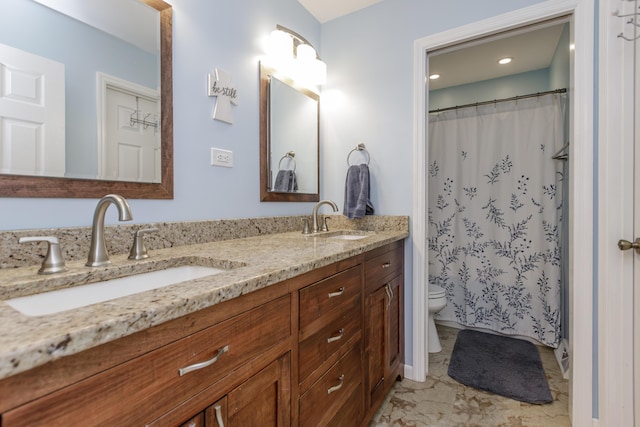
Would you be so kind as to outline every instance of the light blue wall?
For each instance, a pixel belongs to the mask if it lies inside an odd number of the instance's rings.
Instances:
[[[407,0],[386,0],[365,9],[322,25],[322,57],[328,68],[328,83],[323,89],[322,110],[322,141],[321,156],[323,163],[321,179],[325,197],[342,201],[347,154],[359,142],[364,142],[371,156],[371,198],[377,213],[412,215],[413,193],[412,149],[413,139],[413,44],[415,40],[460,26],[534,4],[540,2],[535,0],[516,0],[507,2],[496,0],[477,1],[473,0],[439,1]],[[405,336],[408,337],[405,352],[407,364],[413,364],[412,351],[412,252],[409,240],[406,245],[405,292]]]
[[[549,67],[549,71],[550,89],[570,88],[570,31],[569,24],[565,24],[564,28],[561,34],[559,42]]]
[[[264,54],[263,37],[267,36],[279,23],[303,35],[320,50],[321,24],[295,0],[236,0],[227,2],[200,0],[169,0],[173,7],[174,147],[175,199],[170,201],[130,200],[135,223],[161,221],[194,220],[301,214],[310,214],[313,203],[260,203],[259,196],[259,59]],[[35,199],[1,198],[0,203],[0,230],[23,229],[90,225],[97,199]],[[216,98],[209,98],[206,93],[206,78],[217,67],[230,74],[239,91],[239,105],[232,108],[235,121],[233,125],[211,119]],[[234,168],[213,167],[209,164],[211,146],[234,151]],[[110,208],[107,214],[107,223],[117,222],[115,213]]]
[[[507,98],[550,90],[550,78],[549,68],[548,68],[472,83],[460,85],[432,91],[429,92],[429,110],[468,104],[478,102]]]

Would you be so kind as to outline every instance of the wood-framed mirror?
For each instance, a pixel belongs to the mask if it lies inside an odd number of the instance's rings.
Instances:
[[[279,74],[272,68],[260,62],[260,193],[261,201],[302,202],[319,202],[319,97],[315,92],[295,85],[293,81]]]
[[[127,198],[140,199],[173,199],[173,108],[172,85],[172,6],[162,0],[126,0],[118,1],[104,0],[100,7],[105,8],[96,14],[104,15],[104,10],[119,8],[127,1],[135,6],[157,11],[153,18],[156,25],[153,30],[156,42],[156,54],[148,61],[157,64],[154,89],[157,94],[157,116],[144,123],[144,116],[134,117],[142,119],[136,125],[149,128],[156,124],[154,132],[159,133],[155,143],[153,165],[154,179],[134,179],[119,177],[111,181],[107,174],[100,180],[100,173],[85,176],[66,173],[55,174],[51,177],[37,171],[32,175],[21,172],[8,174],[0,153],[0,197],[92,198],[98,198],[110,193],[117,193]],[[97,75],[102,74],[100,69],[92,69],[90,87],[82,90],[94,103],[87,113],[97,125],[82,131],[92,139],[100,139],[100,98]],[[14,6],[14,9],[7,9],[6,20],[17,18],[11,14],[16,10],[35,7],[48,8],[49,0],[6,0],[1,8]],[[0,44],[7,44],[12,40],[24,39],[19,26],[14,25],[11,30],[5,26],[4,33],[0,30]],[[61,26],[61,18],[70,19],[76,25],[86,25],[59,12],[48,9],[50,14],[54,14],[55,29],[62,35],[67,30]],[[95,51],[99,54],[107,55],[108,49],[104,45],[93,46],[85,39],[80,38],[81,51]],[[67,117],[65,129],[67,136],[75,131],[80,124],[77,119],[70,123]],[[133,74],[143,67],[136,62],[123,65]],[[98,169],[99,160],[78,156],[86,163]],[[63,64],[67,81],[71,80],[72,65]],[[135,151],[128,159],[126,154],[119,154],[124,161],[135,162]],[[47,58],[45,46],[41,43],[37,55]],[[63,138],[63,146],[68,160],[69,154],[67,138]],[[60,50],[74,50],[72,46],[57,46]],[[69,109],[70,101],[63,104],[65,109]],[[57,42],[49,40],[50,44],[55,48]],[[119,12],[126,15],[126,11],[114,10]],[[106,70],[107,75],[116,75]],[[59,40],[55,37],[50,36],[51,40]],[[115,76],[111,81],[120,79]],[[98,151],[92,145],[91,150]]]

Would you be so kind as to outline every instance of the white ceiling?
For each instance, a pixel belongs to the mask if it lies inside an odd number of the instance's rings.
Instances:
[[[548,68],[553,58],[565,24],[561,23],[543,28],[524,31],[514,34],[509,33],[488,41],[465,48],[461,48],[440,54],[433,54],[429,56],[429,74],[437,73],[441,75],[440,79],[430,80],[428,89],[433,90],[531,71]],[[501,65],[496,61],[505,57],[513,57],[512,62],[506,65]]]
[[[367,7],[379,2],[383,0],[298,0],[310,13],[316,17],[321,24],[339,17]]]
[[[489,40],[477,43],[472,46],[452,49],[439,55],[429,55],[429,67],[430,73],[437,73],[441,75],[440,79],[429,81],[429,90],[434,90],[452,86],[495,78],[540,69],[547,68],[551,62],[563,29],[564,24],[560,23],[522,31],[494,37]],[[384,0],[297,0],[322,23],[349,14],[377,3]],[[515,58],[509,65],[502,66],[497,63],[498,59],[507,56]]]

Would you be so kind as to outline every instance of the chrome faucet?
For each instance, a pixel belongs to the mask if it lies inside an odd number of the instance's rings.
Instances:
[[[105,214],[109,204],[113,203],[118,209],[120,221],[128,221],[133,219],[132,214],[128,203],[124,197],[115,194],[111,194],[103,197],[98,203],[95,210],[93,219],[91,243],[87,263],[84,265],[95,267],[105,265],[110,263],[104,235],[104,222]]]
[[[314,233],[318,233],[320,229],[319,230],[318,212],[319,208],[324,204],[328,204],[332,207],[334,212],[338,212],[338,207],[333,201],[329,200],[322,200],[315,205],[313,209],[312,216],[312,232]]]

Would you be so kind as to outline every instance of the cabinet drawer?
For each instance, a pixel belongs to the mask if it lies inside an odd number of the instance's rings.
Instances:
[[[82,425],[135,425],[155,419],[169,408],[176,406],[238,367],[290,336],[290,295],[278,299],[231,318],[192,335],[165,346],[68,387],[3,414],[2,426],[7,427],[27,425],[33,426]],[[210,365],[194,371],[179,373],[180,369],[210,360],[217,355],[219,359]],[[226,347],[227,351],[220,351]]]
[[[366,293],[368,294],[373,291],[374,291],[387,280],[403,272],[404,258],[404,252],[402,247],[387,252],[366,260],[365,265],[365,272]]]
[[[300,399],[299,407],[300,425],[319,426],[327,424],[335,415],[361,383],[361,356],[360,345],[358,344],[324,374]]]
[[[360,301],[361,287],[361,266],[356,266],[300,290],[299,295],[299,326],[301,335],[300,339],[306,338],[308,334],[313,333],[318,329],[352,309],[356,301]]]
[[[299,343],[299,381],[302,382],[310,374],[319,367],[353,337],[361,333],[361,316],[359,299],[357,305],[348,310],[347,313],[330,323],[308,338]]]
[[[333,419],[327,424],[327,427],[348,427],[359,426],[363,419],[364,414],[363,407],[363,388],[361,383],[344,404],[337,412]]]

